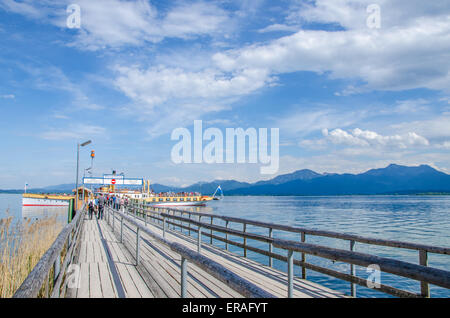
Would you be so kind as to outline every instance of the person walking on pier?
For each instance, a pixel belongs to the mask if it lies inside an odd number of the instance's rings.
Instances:
[[[105,203],[105,199],[101,193],[100,196],[98,199],[98,219],[103,219],[103,212]]]
[[[89,219],[93,220],[92,219],[92,218],[94,211],[94,202],[92,198],[89,202],[88,207],[89,215]]]

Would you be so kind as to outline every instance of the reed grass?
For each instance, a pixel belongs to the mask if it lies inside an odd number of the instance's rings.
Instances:
[[[32,222],[28,219],[20,222],[14,222],[14,217],[7,217],[0,220],[0,298],[7,298],[12,297],[14,293],[32,270],[42,256],[51,246],[60,232],[63,226],[55,217],[51,217],[38,220]]]

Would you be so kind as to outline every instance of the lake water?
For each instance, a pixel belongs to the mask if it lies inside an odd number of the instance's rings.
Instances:
[[[357,234],[368,237],[407,241],[446,247],[450,247],[450,196],[341,196],[337,197],[226,197],[222,200],[210,202],[206,208],[200,208],[203,212],[300,227]],[[19,218],[25,217],[38,218],[56,214],[62,222],[67,222],[67,208],[42,208],[22,210],[21,195],[0,194],[0,218],[5,217],[5,210],[9,209],[9,214]],[[376,246],[356,243],[355,251],[393,258],[418,264],[418,251]],[[350,283],[308,270],[308,279],[334,289],[349,294]],[[420,286],[418,282],[388,274],[382,273],[380,283],[415,292],[420,292]],[[307,236],[307,242],[349,250],[349,242],[335,239]],[[321,266],[349,273],[349,264],[330,261],[307,255],[307,261]],[[429,254],[429,266],[450,270],[450,255]],[[368,288],[357,286],[357,296],[362,297],[388,297],[390,296]],[[450,290],[430,285],[431,297],[450,297]],[[291,234],[274,230],[274,237],[299,240],[299,234]],[[268,264],[268,258],[248,251],[247,256],[264,264]],[[249,240],[246,244],[268,250],[268,244]],[[364,279],[369,277],[366,268],[356,267],[356,274]],[[267,235],[269,231],[249,226],[247,230],[254,233]],[[280,270],[286,271],[286,263],[274,259],[274,267]],[[242,255],[241,249],[230,246],[230,250]],[[301,270],[295,265],[295,275],[301,275]],[[241,230],[243,226],[231,225],[232,228]],[[285,251],[274,249],[275,252],[285,255]],[[239,238],[229,236],[234,240],[242,242]],[[225,246],[220,242],[214,242],[220,246]],[[299,260],[299,255],[294,256]],[[210,238],[204,238],[207,242]]]
[[[22,194],[0,194],[0,219],[10,216],[14,217],[14,221],[17,222],[25,218],[33,220],[42,219],[42,218],[56,216],[58,222],[65,224],[67,223],[68,215],[68,207],[22,207]]]

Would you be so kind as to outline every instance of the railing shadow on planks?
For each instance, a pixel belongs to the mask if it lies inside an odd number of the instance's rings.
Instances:
[[[420,282],[420,294],[382,284],[376,286],[378,291],[398,297],[430,297],[430,284],[445,288],[450,289],[450,272],[448,271],[428,266],[428,253],[450,255],[450,248],[398,241],[365,237],[358,235],[288,226],[239,218],[195,212],[170,208],[158,208],[132,201],[126,210],[128,214],[134,216],[147,224],[149,221],[161,227],[164,235],[167,228],[171,225],[174,231],[177,227],[182,235],[185,230],[190,237],[192,232],[197,234],[197,252],[201,254],[202,236],[209,237],[211,246],[214,240],[225,243],[226,250],[232,245],[243,249],[245,258],[248,250],[269,257],[269,266],[273,267],[273,258],[287,263],[288,280],[287,285],[287,297],[293,297],[294,265],[300,266],[303,280],[307,278],[306,268],[307,269],[350,282],[350,295],[356,297],[356,284],[367,287],[374,282],[357,276],[355,272],[355,266],[367,267],[376,264],[380,271]],[[413,250],[418,250],[419,265],[390,258],[382,257],[354,251],[356,242],[380,246]],[[320,245],[306,243],[306,235],[330,238],[349,241],[349,250],[336,249]],[[306,254],[334,261],[349,263],[349,274],[306,262]],[[300,242],[274,238],[273,233],[274,230],[301,234]],[[268,229],[268,236],[247,232],[247,225]],[[268,251],[247,244],[247,239],[267,243]],[[230,223],[242,224],[242,230],[230,229]],[[243,238],[243,243],[229,240],[229,236],[235,236]],[[285,256],[274,252],[273,247],[287,251]],[[294,252],[301,253],[301,260],[294,259]],[[221,220],[226,226],[214,224],[214,220]],[[208,218],[210,223],[202,222],[201,218]],[[216,234],[221,232],[225,237]]]

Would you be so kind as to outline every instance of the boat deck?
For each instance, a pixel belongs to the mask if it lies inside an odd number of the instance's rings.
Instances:
[[[181,257],[166,246],[150,238],[146,233],[141,233],[140,264],[136,267],[135,250],[136,234],[135,230],[124,223],[124,230],[123,243],[120,243],[120,223],[116,219],[114,233],[112,227],[104,220],[89,220],[86,215],[82,228],[80,245],[73,263],[80,266],[80,278],[78,288],[67,289],[66,298],[175,298],[180,297],[181,288],[180,283],[180,267]],[[262,265],[252,260],[232,253],[211,245],[203,244],[201,253],[275,296],[283,298],[287,297],[287,274],[270,267]],[[188,267],[189,275],[188,279],[187,294],[188,298],[242,298],[242,296],[227,285],[190,263]],[[339,298],[348,296],[315,283],[295,277],[294,286],[294,297],[301,298]],[[193,239],[183,236],[175,232],[166,231],[166,239],[180,243],[196,251],[197,242]],[[151,224],[147,224],[147,228],[162,236],[162,230]]]

